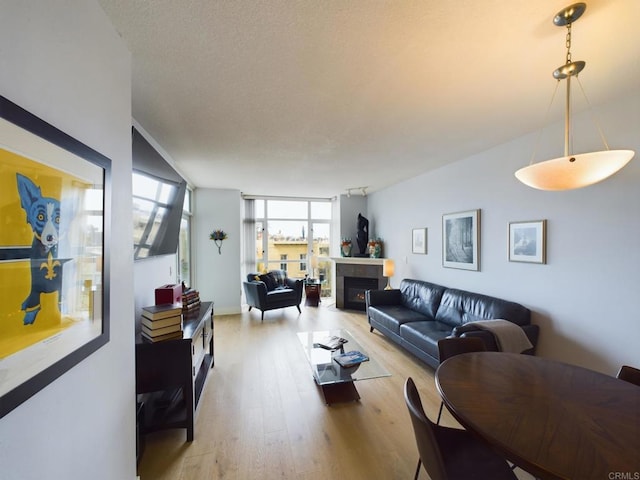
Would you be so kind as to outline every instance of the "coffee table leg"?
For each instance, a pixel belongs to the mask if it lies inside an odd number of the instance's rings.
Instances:
[[[326,405],[330,405],[334,403],[338,403],[354,401],[359,401],[361,397],[359,395],[355,387],[354,382],[345,382],[341,383],[331,384],[319,386],[322,392]]]

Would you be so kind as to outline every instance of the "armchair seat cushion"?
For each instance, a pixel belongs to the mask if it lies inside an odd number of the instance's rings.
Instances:
[[[267,303],[274,302],[295,302],[296,298],[296,293],[294,289],[283,287],[276,287],[276,289],[267,292],[266,299]]]

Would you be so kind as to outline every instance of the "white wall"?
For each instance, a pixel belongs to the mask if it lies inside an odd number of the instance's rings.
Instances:
[[[155,288],[159,287],[166,284],[176,284],[178,278],[176,270],[177,258],[177,254],[169,255],[157,256],[139,260],[134,263],[134,304],[135,302],[134,318],[140,318],[142,307],[155,304]]]
[[[338,234],[340,238],[350,238],[352,242],[352,256],[359,252],[357,241],[357,219],[360,212],[364,217],[368,217],[367,204],[367,197],[357,194],[350,195],[352,196],[341,195],[339,200],[340,226],[340,231]],[[340,256],[339,243],[336,251],[336,256]],[[370,223],[369,228],[369,237],[371,238],[372,231]]]
[[[0,91],[4,96],[77,139],[112,159],[113,198],[112,209],[114,218],[131,218],[131,56],[96,2],[87,0],[48,0],[21,2],[2,0],[0,7]],[[80,479],[135,479],[135,395],[133,335],[132,252],[132,222],[113,222],[111,243],[111,339],[109,343],[0,420],[0,476],[3,480]]]
[[[241,301],[242,287],[240,274],[241,270],[241,193],[237,190],[213,189],[196,189],[194,193],[194,219],[193,232],[194,257],[192,262],[195,273],[196,286],[203,301],[214,301],[214,314],[219,315],[239,313],[241,309]],[[228,239],[224,240],[220,255],[214,242],[209,239],[209,233],[220,228],[228,234]]]
[[[376,225],[376,233],[385,239],[385,255],[396,260],[396,274],[392,282],[396,287],[402,278],[417,278],[449,286],[487,294],[522,303],[534,312],[533,321],[542,327],[538,354],[612,374],[624,363],[640,366],[640,323],[636,309],[640,283],[640,161],[639,154],[619,173],[604,182],[584,189],[562,192],[544,192],[525,187],[514,178],[513,172],[529,163],[537,137],[535,133],[465,159],[369,196],[369,215]],[[481,208],[481,271],[473,272],[442,267],[442,214]],[[628,148],[640,153],[640,93],[598,107],[594,113],[604,128],[611,148]],[[548,257],[546,265],[514,263],[507,261],[508,222],[548,219]],[[411,255],[411,228],[428,227],[428,255]],[[541,145],[536,162],[562,155],[562,144],[560,138],[558,145]],[[594,133],[577,152],[604,149]],[[576,116],[577,132],[587,125],[584,116]],[[562,131],[562,124],[548,128]]]

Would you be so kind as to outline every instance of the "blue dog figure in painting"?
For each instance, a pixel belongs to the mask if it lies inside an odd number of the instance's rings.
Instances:
[[[31,227],[33,232],[33,240],[30,252],[31,276],[31,291],[29,295],[24,301],[21,308],[25,313],[23,321],[24,325],[30,325],[34,323],[41,308],[40,294],[47,293],[60,292],[62,284],[62,262],[57,259],[58,255],[59,228],[60,222],[60,201],[53,198],[42,196],[41,189],[25,176],[17,173],[17,182],[21,205],[26,212],[27,222]]]

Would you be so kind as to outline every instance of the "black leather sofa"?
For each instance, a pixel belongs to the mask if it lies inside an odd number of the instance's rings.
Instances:
[[[270,310],[292,306],[296,306],[301,314],[300,304],[302,299],[303,287],[303,281],[288,278],[284,270],[272,270],[265,274],[251,273],[247,275],[247,280],[243,282],[246,299],[250,311],[254,307],[262,311],[261,320],[264,321],[264,312]]]
[[[450,288],[419,280],[403,279],[399,289],[387,290],[368,290],[365,295],[367,316],[371,331],[377,330],[415,355],[433,368],[439,366],[438,340],[451,336],[476,336],[483,339],[488,351],[499,351],[498,345],[492,332],[475,327],[472,322],[482,320],[504,319],[520,326],[534,347],[521,353],[533,354],[537,343],[539,328],[530,322],[530,311],[520,304],[488,296]]]

